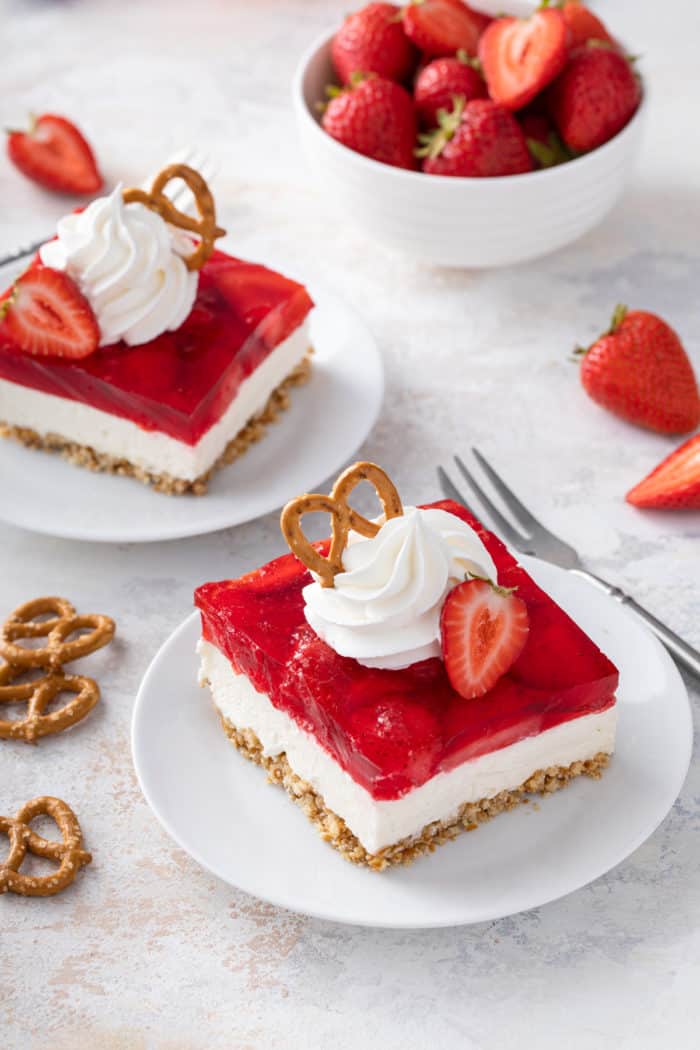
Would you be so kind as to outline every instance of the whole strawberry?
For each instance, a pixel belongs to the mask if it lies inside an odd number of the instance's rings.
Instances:
[[[700,394],[692,366],[678,336],[668,324],[656,315],[643,311],[629,311],[623,306],[617,306],[610,329],[585,352],[581,368],[581,382],[591,399],[625,420],[661,433],[687,433],[700,424]]]
[[[392,81],[371,75],[363,79],[355,79],[328,102],[322,120],[322,126],[330,136],[347,147],[377,161],[402,168],[415,168],[416,119],[413,99],[404,88]]]
[[[700,434],[687,441],[667,457],[645,478],[627,493],[626,501],[638,507],[661,509],[700,509]]]
[[[366,73],[373,72],[386,79],[400,81],[406,81],[415,67],[418,53],[404,32],[400,7],[390,3],[371,3],[348,16],[333,39],[331,52],[334,68],[341,82],[348,83],[353,73],[360,72]]]
[[[585,152],[599,147],[617,134],[629,121],[637,109],[641,98],[640,83],[629,60],[617,50],[593,41],[573,52],[567,65],[548,92],[548,103],[551,114],[566,145],[574,151]]]
[[[485,83],[473,60],[461,50],[456,57],[440,57],[428,63],[419,73],[414,85],[414,96],[419,120],[427,127],[435,127],[438,122],[438,111],[442,109],[448,112],[452,112],[455,96],[461,96],[467,101],[487,96]]]
[[[565,0],[560,4],[560,9],[569,31],[569,47],[573,49],[585,44],[590,40],[599,40],[614,46],[615,42],[602,21],[588,8],[578,0]]]
[[[440,126],[436,131],[420,137],[424,145],[418,154],[424,157],[423,169],[426,173],[453,176],[485,177],[511,175],[531,171],[533,165],[523,132],[514,116],[503,107],[488,99],[479,99],[468,102],[458,96],[453,112],[439,111]]]

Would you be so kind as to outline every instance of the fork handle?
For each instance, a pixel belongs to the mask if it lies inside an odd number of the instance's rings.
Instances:
[[[691,646],[619,588],[608,583],[603,579],[584,569],[572,569],[573,573],[585,579],[626,607],[630,608],[647,626],[662,643],[679,664],[686,670],[700,679],[700,652]]]
[[[0,258],[0,268],[17,261],[35,254],[42,245],[52,238],[50,236],[43,239],[21,247],[17,250],[6,255]]]

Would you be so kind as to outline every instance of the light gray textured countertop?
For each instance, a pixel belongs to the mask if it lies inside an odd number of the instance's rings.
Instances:
[[[139,792],[131,764],[128,729],[135,691],[153,653],[190,610],[194,585],[253,567],[281,550],[276,518],[199,539],[145,546],[102,546],[50,540],[0,525],[0,606],[3,613],[31,596],[55,592],[70,597],[81,610],[107,612],[118,620],[118,642],[98,657],[104,701],[80,728],[33,749],[5,742],[0,748],[0,812],[9,813],[37,793],[57,794],[74,803],[95,861],[76,886],[52,901],[0,898],[0,1046],[15,1050],[51,1045],[52,1050],[204,1050],[444,1047],[465,1050],[651,1050],[690,1050],[698,1045],[700,957],[700,768],[695,761],[680,799],[663,825],[627,862],[580,892],[533,912],[472,928],[415,933],[361,930],[288,915],[235,891],[198,868],[162,831]],[[700,371],[700,139],[697,128],[697,46],[700,10],[692,0],[677,0],[671,7],[629,1],[597,5],[641,54],[652,102],[645,149],[634,185],[605,225],[568,250],[533,265],[491,273],[430,271],[389,255],[328,217],[297,152],[288,85],[297,54],[349,6],[345,0],[172,1],[1,0],[0,123],[11,126],[30,109],[74,115],[95,143],[108,178],[133,180],[185,141],[206,146],[221,160],[218,199],[232,249],[264,259],[268,251],[318,270],[362,313],[381,344],[387,371],[386,410],[361,451],[386,466],[412,502],[435,497],[434,463],[473,443],[482,447],[547,523],[587,553],[591,567],[626,589],[696,645],[700,645],[700,514],[669,516],[639,513],[623,503],[624,492],[672,448],[673,441],[625,426],[586,400],[568,356],[572,346],[598,334],[617,300],[658,311],[676,325]],[[63,209],[61,202],[37,190],[0,160],[0,250],[49,231]]]

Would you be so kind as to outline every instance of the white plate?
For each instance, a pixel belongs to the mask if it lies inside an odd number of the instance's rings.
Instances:
[[[71,539],[110,542],[158,541],[208,533],[255,519],[284,505],[291,492],[309,491],[340,468],[359,448],[377,419],[383,396],[383,366],[375,341],[357,314],[332,292],[312,280],[308,289],[317,304],[311,318],[311,337],[315,350],[311,382],[292,391],[290,408],[240,460],[214,474],[206,497],[170,497],[154,492],[133,479],[93,473],[75,467],[54,454],[32,451],[8,441],[0,441],[0,519],[34,531]]]
[[[580,888],[617,865],[647,839],[669,811],[683,784],[692,750],[692,723],[687,693],[677,669],[662,647],[631,614],[577,577],[528,557],[522,563],[609,655],[620,669],[618,751],[600,782],[581,778],[537,806],[519,807],[408,866],[378,874],[351,865],[319,838],[315,829],[282,790],[268,785],[262,771],[236,753],[222,731],[208,693],[197,686],[194,648],[199,634],[198,614],[189,617],[162,647],[144,678],[135,706],[132,727],[132,754],[143,793],[165,829],[199,864],[230,884],[276,905],[319,918],[360,925],[399,928],[426,928],[477,923],[537,907]]]

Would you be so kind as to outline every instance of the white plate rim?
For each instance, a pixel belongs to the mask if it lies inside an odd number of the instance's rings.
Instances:
[[[138,726],[141,708],[145,704],[151,682],[158,674],[167,649],[190,630],[193,623],[199,619],[199,611],[193,611],[165,639],[143,676],[133,707],[130,732],[132,759],[138,782],[145,799],[162,828],[199,866],[228,885],[286,911],[315,919],[361,928],[404,930],[458,928],[493,921],[536,909],[569,896],[612,871],[627,860],[657,829],[668,816],[684,785],[691,761],[693,748],[693,716],[690,698],[679,670],[663,646],[642,624],[634,614],[621,606],[614,605],[615,613],[634,620],[643,630],[649,645],[660,655],[684,702],[679,708],[679,718],[683,719],[682,734],[686,743],[684,756],[678,764],[671,802],[660,815],[656,815],[625,845],[624,852],[617,860],[605,865],[594,875],[587,875],[564,890],[522,907],[503,910],[498,908],[478,918],[393,922],[381,921],[368,915],[365,919],[349,918],[328,908],[296,907],[282,896],[267,892],[261,895],[252,885],[234,881],[183,840],[180,833],[162,813],[148,786],[147,779],[139,762]],[[535,571],[538,564],[574,580],[566,571],[530,556],[519,555],[519,561],[528,572]],[[260,778],[261,789],[269,786]],[[370,877],[383,877],[369,872]]]

